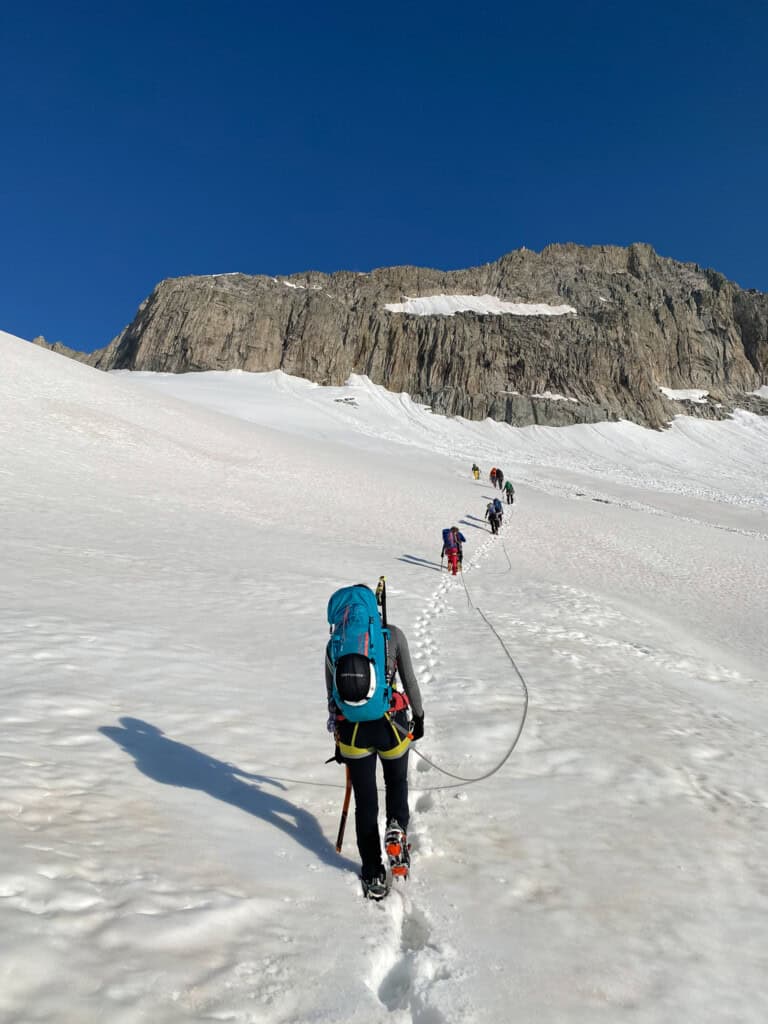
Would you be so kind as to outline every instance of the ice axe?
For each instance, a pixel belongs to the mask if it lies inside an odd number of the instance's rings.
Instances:
[[[350,802],[352,788],[350,770],[348,764],[346,767],[346,787],[338,833],[335,848],[337,853],[341,853],[344,835]]]
[[[377,604],[382,608],[382,621],[385,629],[387,626],[386,595],[386,580],[385,576],[380,576],[377,585],[375,593]]]

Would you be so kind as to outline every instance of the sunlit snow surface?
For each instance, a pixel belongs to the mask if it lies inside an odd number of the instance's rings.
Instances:
[[[3,685],[0,868],[0,1020],[68,1022],[395,1022],[761,1022],[768,1016],[766,703],[768,530],[768,421],[742,412],[722,424],[680,417],[666,433],[622,423],[555,429],[448,420],[357,377],[344,388],[322,388],[282,374],[107,375],[0,334],[0,643]],[[507,750],[522,715],[522,688],[499,643],[469,602],[484,610],[528,681],[531,709],[519,746],[502,770],[481,784],[445,790],[452,780],[413,758],[411,769],[413,878],[381,907],[361,901],[351,820],[342,858],[333,849],[342,797],[342,770],[328,758],[322,667],[327,597],[340,584],[378,579],[388,578],[390,617],[409,633],[427,710],[423,753],[450,771],[474,777],[491,769]],[[491,464],[515,482],[517,498],[498,539],[482,523]],[[457,522],[467,536],[465,587],[439,572],[440,530]],[[475,459],[484,471],[477,484],[468,470]]]
[[[406,297],[404,302],[384,304],[384,309],[390,312],[422,316],[443,315],[452,316],[459,312],[470,311],[483,315],[556,316],[576,313],[576,309],[569,305],[554,305],[543,303],[524,303],[502,300],[492,295],[450,295],[441,294],[421,297]]]

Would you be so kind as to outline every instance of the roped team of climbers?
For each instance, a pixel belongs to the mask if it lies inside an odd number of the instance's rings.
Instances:
[[[494,488],[498,487],[505,495],[507,504],[513,504],[515,491],[514,486],[510,480],[505,480],[503,471],[497,467],[491,467],[489,474],[489,478]],[[503,521],[503,505],[499,498],[495,498],[486,505],[485,517],[488,521],[492,534],[498,533]],[[472,472],[475,479],[479,479],[479,467],[473,462]]]
[[[461,545],[465,539],[459,532],[457,527],[443,529],[443,548],[441,552],[441,566],[443,557],[447,557],[449,568],[455,575],[461,566]],[[484,517],[488,522],[493,535],[497,535],[503,522],[504,507],[501,500],[497,497],[487,503]],[[510,480],[506,480],[502,469],[494,466],[490,469],[489,478],[494,488],[498,487],[504,494],[508,505],[514,504],[515,487]],[[480,469],[477,463],[472,463],[471,471],[474,479],[479,481],[480,475]]]
[[[407,840],[409,817],[407,770],[409,745],[424,735],[424,711],[404,632],[386,618],[386,590],[382,576],[375,594],[364,584],[339,589],[330,599],[327,611],[332,634],[326,649],[325,677],[328,712],[328,729],[335,738],[335,760],[347,766],[348,785],[355,794],[355,820],[363,893],[368,899],[383,900],[391,888],[382,856],[375,767],[380,759],[384,773],[387,826],[383,841],[392,877],[408,878],[410,865],[410,845]],[[444,556],[453,575],[462,570],[464,536],[456,525],[442,531],[441,569]],[[499,532],[505,509],[497,496],[487,504],[485,516],[494,535]],[[489,471],[492,484],[505,492],[508,505],[514,503],[514,487],[497,466]],[[472,464],[473,479],[480,479],[480,468]],[[346,803],[337,848],[340,852]],[[382,609],[381,619],[377,612],[377,603]]]

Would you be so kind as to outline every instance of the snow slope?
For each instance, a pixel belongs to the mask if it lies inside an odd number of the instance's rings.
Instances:
[[[0,333],[0,661],[4,686],[0,748],[6,779],[0,795],[0,1020],[10,1022],[377,1022],[765,1021],[768,778],[765,773],[768,533],[768,424],[746,412],[723,424],[682,419],[661,435],[622,423],[553,430],[447,420],[357,377],[346,388],[322,388],[280,374],[106,375]],[[390,615],[410,636],[427,709],[423,753],[452,773],[474,776],[490,771],[507,751],[523,712],[522,687],[502,647],[475,608],[482,608],[527,680],[531,702],[522,738],[507,764],[483,783],[462,787],[414,756],[411,765],[413,879],[380,907],[359,898],[352,822],[341,858],[333,850],[342,794],[342,769],[328,764],[322,665],[327,597],[338,584],[378,579],[388,578]],[[491,489],[468,473],[472,460],[503,467],[518,491],[500,538],[490,538],[481,519]],[[440,529],[456,521],[468,537],[463,582],[439,573]]]

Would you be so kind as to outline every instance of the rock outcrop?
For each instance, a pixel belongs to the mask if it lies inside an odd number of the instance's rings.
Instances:
[[[45,340],[44,336],[40,335],[35,337],[32,341],[33,344],[64,356],[85,362],[90,362],[93,356],[78,351],[66,346],[59,342],[50,343]]]
[[[719,418],[768,379],[768,294],[741,289],[718,273],[659,256],[648,245],[584,247],[568,244],[549,246],[540,253],[519,249],[485,266],[450,272],[411,267],[382,268],[369,273],[305,273],[282,278],[236,274],[187,277],[162,281],[140,307],[133,322],[104,350],[76,357],[100,368],[178,372],[234,369],[261,371],[279,369],[325,384],[342,384],[351,372],[364,374],[393,391],[404,391],[440,412],[479,419],[487,416],[517,424],[542,423],[555,425],[623,418],[659,428],[681,411]],[[408,298],[438,296],[491,296],[504,302],[572,307],[576,312],[557,315],[492,314],[467,311],[448,315],[393,312],[384,308]],[[697,403],[666,398],[659,388],[707,390],[709,396]],[[750,399],[753,408],[765,403]]]

